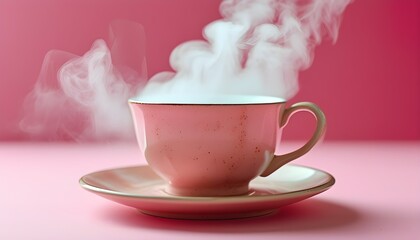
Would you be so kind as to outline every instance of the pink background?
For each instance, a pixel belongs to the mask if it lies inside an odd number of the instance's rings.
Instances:
[[[327,139],[362,139],[409,140],[420,139],[420,0],[357,0],[350,5],[345,13],[337,45],[326,42],[317,48],[314,62],[311,68],[303,72],[300,79],[301,90],[291,102],[300,101],[313,101],[322,107],[327,115],[328,123]],[[95,39],[107,37],[109,21],[118,18],[133,20],[143,24],[146,30],[147,44],[147,56],[149,76],[159,71],[169,69],[168,58],[171,51],[178,44],[187,40],[201,38],[201,30],[204,25],[219,17],[218,10],[219,1],[211,0],[93,0],[89,1],[77,0],[39,0],[35,1],[23,0],[0,0],[0,140],[24,140],[25,136],[19,130],[17,124],[21,116],[21,107],[23,99],[32,88],[38,75],[44,55],[51,49],[61,49],[81,55],[88,50]],[[310,132],[311,124],[304,125],[305,116],[297,116],[286,131],[285,138],[298,139],[306,138]]]
[[[81,144],[73,145],[57,143],[42,144],[34,143],[0,143],[0,177],[8,181],[0,181],[0,188],[3,194],[0,200],[0,239],[9,240],[43,240],[48,239],[73,240],[77,239],[112,240],[118,239],[131,240],[145,239],[196,240],[222,239],[253,240],[257,239],[318,240],[353,240],[357,239],[370,240],[411,240],[419,238],[420,206],[420,179],[419,142],[347,141],[329,141],[321,145],[315,150],[299,159],[296,163],[314,167],[330,172],[337,180],[336,184],[329,190],[310,199],[279,209],[278,213],[262,217],[221,221],[199,221],[177,220],[152,217],[141,214],[135,209],[114,203],[81,189],[76,182],[81,176],[95,171],[132,165],[145,164],[145,160],[140,158],[139,148],[133,144],[106,144]],[[300,145],[285,143],[286,148],[295,149]]]

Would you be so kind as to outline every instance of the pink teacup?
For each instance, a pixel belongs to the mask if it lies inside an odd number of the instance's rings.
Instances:
[[[324,134],[326,122],[324,114],[315,104],[306,102],[298,103],[286,109],[284,100],[279,98],[258,96],[231,96],[226,102],[222,99],[216,103],[211,103],[204,101],[198,103],[166,101],[159,101],[151,99],[130,99],[129,103],[134,121],[138,143],[148,163],[155,172],[168,182],[166,190],[169,194],[187,196],[227,196],[247,194],[249,182],[257,176],[267,176],[285,164],[308,152]],[[281,130],[286,124],[292,114],[299,111],[309,111],[316,117],[317,125],[315,132],[310,140],[301,148],[285,155],[275,156],[274,152],[280,138]]]

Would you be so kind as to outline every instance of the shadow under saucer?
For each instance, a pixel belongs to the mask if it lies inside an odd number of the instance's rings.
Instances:
[[[144,215],[133,209],[120,206],[104,209],[100,215],[103,220],[135,228],[162,229],[169,231],[182,231],[197,232],[220,233],[236,233],[269,232],[294,232],[322,230],[344,227],[355,223],[361,219],[360,215],[356,210],[344,205],[330,201],[314,199],[308,200],[279,209],[276,213],[269,214],[265,216],[250,218],[227,220],[179,220],[162,218]]]

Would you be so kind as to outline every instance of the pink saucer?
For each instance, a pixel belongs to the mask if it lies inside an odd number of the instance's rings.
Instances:
[[[107,170],[91,173],[82,177],[79,182],[83,188],[108,199],[127,206],[133,207],[145,214],[168,218],[189,219],[226,219],[252,217],[268,214],[283,206],[298,202],[327,190],[334,184],[335,180],[329,173],[308,167],[293,165],[286,165],[267,177],[259,177],[253,180],[250,185],[250,191],[247,195],[227,197],[185,197],[170,195],[165,192],[165,181],[154,173],[149,166],[139,166]]]

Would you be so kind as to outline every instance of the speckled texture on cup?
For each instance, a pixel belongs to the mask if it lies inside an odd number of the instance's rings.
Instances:
[[[284,103],[247,104],[147,104],[129,102],[135,124],[137,139],[147,161],[154,171],[168,182],[166,190],[169,194],[191,196],[226,196],[247,194],[249,182],[262,173],[273,157],[276,145],[280,111],[284,110]]]

